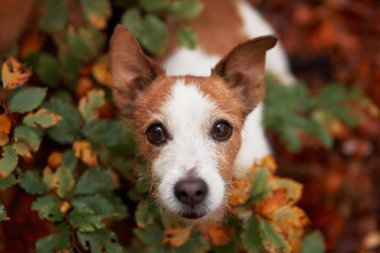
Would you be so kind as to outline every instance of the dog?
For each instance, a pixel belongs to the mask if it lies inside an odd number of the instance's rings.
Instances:
[[[194,50],[179,47],[173,50],[160,64],[147,56],[127,29],[119,25],[115,30],[110,42],[110,63],[113,80],[113,94],[115,103],[122,115],[132,122],[136,132],[139,149],[146,158],[151,168],[153,184],[157,186],[157,199],[161,207],[171,215],[189,223],[215,222],[221,219],[226,211],[230,184],[233,177],[243,177],[255,160],[271,152],[261,124],[264,89],[263,80],[265,68],[275,74],[284,82],[289,82],[293,79],[282,47],[278,44],[272,28],[249,3],[243,0],[203,0],[203,12],[190,24],[198,36],[198,44]],[[266,52],[271,49],[266,63]]]

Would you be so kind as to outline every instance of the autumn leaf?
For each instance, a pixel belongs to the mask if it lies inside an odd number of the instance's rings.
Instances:
[[[62,118],[62,117],[52,112],[51,112],[44,108],[39,109],[36,113],[30,113],[23,118],[23,123],[28,126],[34,127],[47,128],[51,127],[57,124]]]
[[[272,196],[265,198],[259,202],[259,203],[256,209],[257,213],[267,218],[270,218],[273,212],[285,205],[287,204],[285,194],[286,194],[286,190],[282,189],[278,189],[273,192]]]
[[[177,248],[181,246],[187,242],[190,237],[192,229],[189,225],[188,227],[178,228],[165,229],[164,234],[163,243],[174,247]]]
[[[11,56],[8,60],[3,63],[2,68],[2,77],[3,87],[7,90],[11,90],[23,85],[27,82],[29,78],[32,74],[32,71],[12,57]]]
[[[51,168],[55,168],[59,166],[61,164],[62,156],[63,158],[63,153],[58,151],[54,151],[56,152],[53,152],[49,155],[48,160],[48,164]]]
[[[99,164],[98,163],[97,156],[93,153],[90,143],[84,140],[80,140],[82,141],[76,141],[73,143],[73,147],[75,154],[75,156],[79,158],[80,160],[86,164],[91,166]]]
[[[229,204],[232,206],[242,205],[246,203],[249,199],[252,186],[247,178],[246,178],[242,180],[233,180],[232,185],[229,196]]]
[[[0,117],[0,146],[5,146],[9,141],[8,133],[9,135],[11,128],[11,122],[9,118],[6,114],[1,114]]]
[[[43,45],[44,40],[43,39],[41,35],[38,32],[34,31],[33,32],[29,32],[24,35],[21,41],[20,50],[20,57],[24,59],[32,54],[40,51]]]
[[[228,244],[231,240],[230,234],[231,232],[231,228],[222,226],[221,224],[213,224],[209,226],[208,225],[207,229],[202,229],[202,233],[206,240],[210,241],[213,245],[220,246]]]
[[[95,63],[92,67],[92,73],[98,83],[106,84],[108,87],[112,87],[112,76],[110,72],[109,64],[107,64],[105,57],[103,57]]]
[[[81,98],[79,102],[79,110],[80,112],[83,117],[87,122],[98,118],[99,116],[97,109],[98,109],[105,104],[105,92],[102,90],[98,89],[96,90],[92,90],[88,92],[86,96]]]

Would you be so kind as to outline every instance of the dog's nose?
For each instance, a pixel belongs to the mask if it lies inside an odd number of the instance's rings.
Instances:
[[[180,181],[175,184],[174,189],[175,196],[176,196],[178,200],[185,204],[193,206],[203,201],[207,194],[208,190],[207,184],[206,184],[204,180],[200,179],[186,179]]]

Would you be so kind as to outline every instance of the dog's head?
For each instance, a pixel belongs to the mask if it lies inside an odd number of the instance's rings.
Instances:
[[[130,33],[124,28],[117,26],[110,43],[110,51],[114,99],[121,113],[132,122],[136,130],[140,150],[150,163],[154,182],[157,187],[158,200],[162,207],[170,213],[188,220],[204,221],[220,218],[225,207],[232,175],[233,163],[241,145],[241,132],[246,116],[260,101],[264,94],[263,80],[266,51],[274,46],[277,39],[271,36],[262,37],[248,41],[237,46],[216,65],[210,77],[180,76],[166,76],[162,68],[154,61],[146,56]]]

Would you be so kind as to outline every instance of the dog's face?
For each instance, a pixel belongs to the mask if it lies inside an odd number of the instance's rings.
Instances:
[[[146,56],[127,30],[119,26],[115,31],[110,44],[111,67],[113,76],[114,99],[121,113],[131,120],[136,129],[140,150],[150,163],[159,202],[163,208],[171,214],[193,221],[215,220],[221,217],[227,201],[229,184],[231,180],[233,163],[241,144],[241,131],[246,116],[263,97],[264,90],[262,82],[265,62],[265,51],[275,45],[277,39],[270,36],[252,40],[238,46],[219,62],[209,77],[180,76],[174,77],[165,76],[164,72],[158,64]]]

